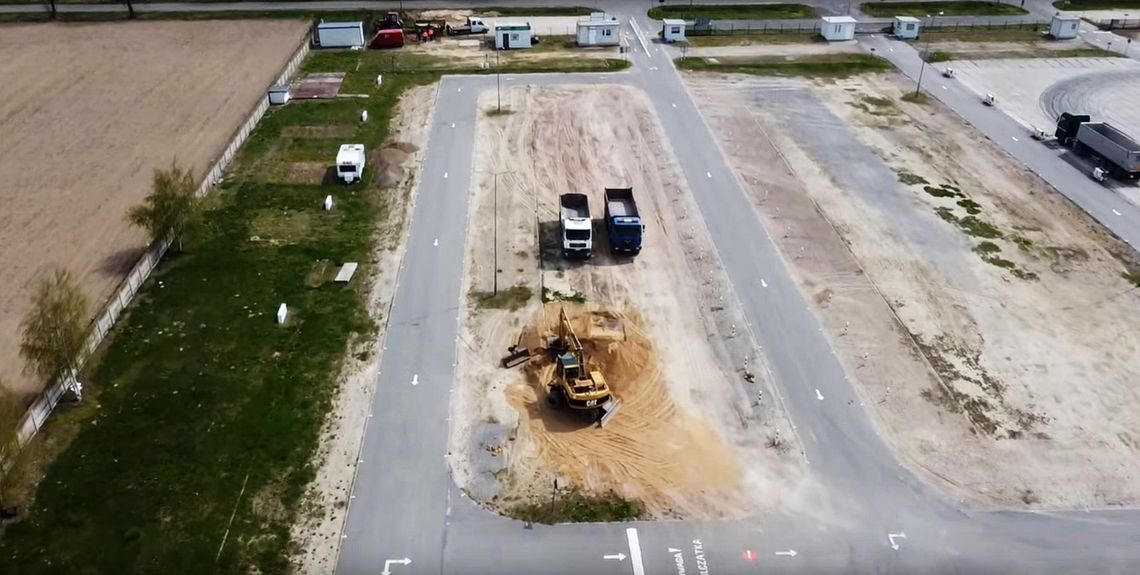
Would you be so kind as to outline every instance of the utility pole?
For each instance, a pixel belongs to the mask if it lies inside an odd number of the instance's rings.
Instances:
[[[558,485],[558,481],[556,477],[553,482],[553,486],[551,502],[549,513],[550,518],[552,523],[554,523],[554,507],[557,493]]]
[[[934,16],[930,14],[927,14],[928,21],[927,32],[927,41],[924,49],[920,54],[921,61],[920,74],[917,81],[915,93],[914,92],[916,99],[920,94],[922,81],[926,62],[929,56],[930,38],[932,31],[934,20]],[[944,12],[938,12],[939,17]]]
[[[496,70],[497,92],[497,107],[496,112],[501,114],[501,79],[499,55],[499,51],[496,49]]]
[[[498,171],[494,175],[493,198],[493,245],[494,249],[493,258],[493,295],[497,295],[497,282],[498,276],[497,255],[498,251],[497,236],[497,187]]]

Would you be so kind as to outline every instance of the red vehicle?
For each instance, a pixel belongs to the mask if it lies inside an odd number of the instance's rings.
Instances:
[[[404,33],[402,29],[380,29],[370,43],[370,47],[375,48],[401,48],[404,44]]]

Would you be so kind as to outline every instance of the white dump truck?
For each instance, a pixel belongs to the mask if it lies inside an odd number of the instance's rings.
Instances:
[[[560,195],[560,208],[562,239],[562,252],[564,257],[571,258],[589,258],[592,254],[592,223],[587,195],[579,193],[568,193]]]
[[[363,144],[344,144],[341,145],[336,158],[336,163],[337,177],[347,183],[351,183],[362,179],[366,158]]]

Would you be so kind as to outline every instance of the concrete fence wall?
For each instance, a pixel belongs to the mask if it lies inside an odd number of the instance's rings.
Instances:
[[[156,267],[170,245],[170,241],[161,241],[150,245],[116,291],[104,304],[100,312],[92,322],[89,337],[77,363],[82,366],[87,359],[100,345],[143,284]],[[196,193],[199,197],[207,195],[221,179],[224,171],[269,107],[268,99],[264,94],[246,120],[235,132],[228,146],[206,174]],[[29,442],[44,424],[65,393],[65,382],[61,379],[48,386],[30,406],[18,425],[16,438],[17,448],[21,448]],[[310,50],[309,40],[306,36],[290,60],[275,80],[273,85],[284,84],[289,82]],[[0,453],[0,470],[7,472],[14,458],[5,453]]]

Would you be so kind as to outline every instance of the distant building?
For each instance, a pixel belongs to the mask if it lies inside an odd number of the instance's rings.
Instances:
[[[898,40],[914,39],[918,37],[920,28],[920,22],[918,18],[907,16],[897,16],[894,23],[893,34]]]
[[[1076,16],[1057,14],[1051,20],[1049,35],[1055,39],[1062,40],[1076,38],[1078,33],[1080,19]]]
[[[685,34],[686,24],[684,20],[678,19],[662,19],[662,38],[664,42],[669,43],[677,42],[685,40]]]
[[[502,23],[494,25],[495,47],[501,50],[530,48],[532,45],[532,29],[530,23]]]
[[[602,12],[595,12],[589,16],[581,18],[577,24],[577,45],[582,46],[612,46],[619,45],[621,24],[616,17],[608,17]]]
[[[853,18],[849,16],[827,16],[822,18],[820,33],[827,41],[840,41],[853,40],[857,21]]]

